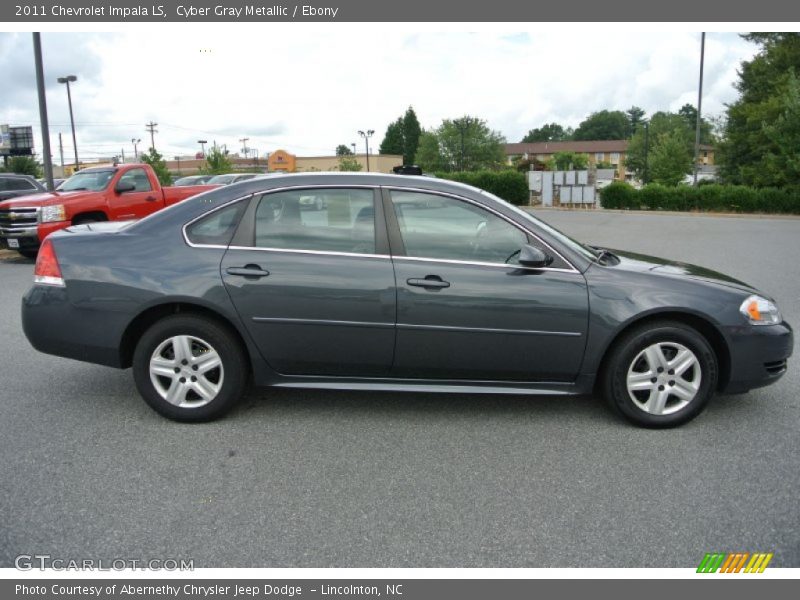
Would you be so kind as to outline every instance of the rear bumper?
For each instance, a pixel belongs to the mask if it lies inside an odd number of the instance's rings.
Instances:
[[[41,285],[35,285],[23,296],[21,312],[23,330],[30,344],[40,352],[92,363],[121,368],[121,360],[119,347],[118,324],[107,319],[100,319],[97,314],[82,310],[69,303],[66,289],[62,287]]]
[[[788,359],[792,356],[794,343],[793,330],[788,323],[784,322],[777,325],[765,326],[745,326],[728,328],[727,332],[730,342],[731,366],[729,380],[722,393],[743,393],[749,390],[769,385],[779,380],[787,370]]]

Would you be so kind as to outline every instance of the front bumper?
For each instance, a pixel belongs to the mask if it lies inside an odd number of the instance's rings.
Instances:
[[[725,393],[743,393],[752,389],[767,386],[779,380],[787,370],[788,360],[793,352],[794,342],[793,331],[789,323],[783,322],[777,325],[757,326],[746,325],[727,328],[726,332],[730,342],[730,375],[726,386],[721,391]]]

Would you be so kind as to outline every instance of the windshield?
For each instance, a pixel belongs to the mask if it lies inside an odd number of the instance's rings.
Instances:
[[[227,174],[229,175],[218,175],[211,178],[207,183],[210,184],[227,184],[232,182],[235,176],[236,175]]]
[[[77,173],[59,186],[59,191],[63,192],[83,190],[94,191],[100,191],[106,188],[114,175],[115,171],[111,169],[99,171],[81,172]]]
[[[496,196],[486,191],[482,191],[483,194],[508,206],[518,214],[524,217],[527,221],[531,222],[574,252],[583,256],[589,260],[596,261],[598,257],[597,253],[587,246],[575,240],[524,210],[507,202]]]

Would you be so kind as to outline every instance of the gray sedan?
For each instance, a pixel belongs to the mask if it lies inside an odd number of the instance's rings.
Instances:
[[[327,173],[278,176],[248,181],[207,192],[131,224],[106,223],[77,226],[48,236],[39,252],[33,286],[22,302],[23,329],[31,343],[43,352],[120,368],[130,368],[141,395],[160,414],[181,421],[203,421],[221,416],[237,402],[248,385],[311,388],[560,395],[597,393],[629,421],[647,427],[681,425],[699,414],[715,393],[738,393],[775,382],[784,374],[793,345],[791,329],[770,297],[737,280],[700,267],[581,244],[521,210],[482,190],[442,180],[413,176]],[[322,210],[300,210],[304,197],[322,198]]]

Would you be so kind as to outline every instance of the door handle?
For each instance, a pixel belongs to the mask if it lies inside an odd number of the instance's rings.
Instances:
[[[258,265],[250,264],[241,267],[230,267],[225,270],[230,275],[240,276],[256,278],[264,277],[270,275],[269,271],[261,269]]]
[[[412,286],[435,289],[450,288],[450,283],[442,280],[439,276],[429,275],[424,278],[425,279],[413,278],[407,280],[408,285]]]
[[[158,199],[154,196],[148,196],[147,198],[146,196],[146,201],[155,201]]]

